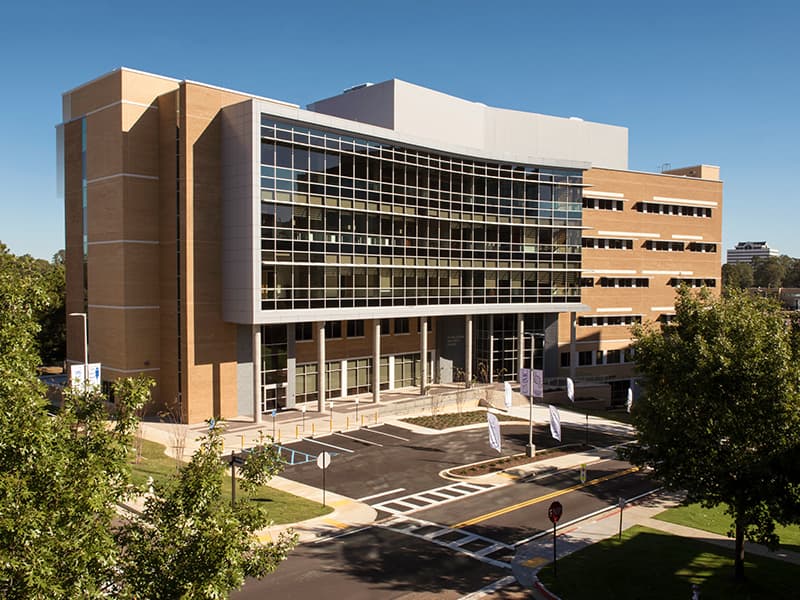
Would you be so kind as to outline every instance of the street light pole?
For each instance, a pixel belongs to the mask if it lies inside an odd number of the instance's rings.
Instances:
[[[79,316],[83,319],[83,331],[84,353],[84,368],[83,389],[86,390],[88,386],[88,337],[87,314],[83,312],[68,313],[70,317]]]
[[[533,383],[534,379],[535,357],[535,341],[536,337],[545,337],[541,334],[531,333],[531,359],[529,393],[529,439],[528,444],[526,447],[526,457],[535,457],[535,447],[533,443],[533,400],[534,388]],[[543,354],[543,362],[544,360],[544,352]]]

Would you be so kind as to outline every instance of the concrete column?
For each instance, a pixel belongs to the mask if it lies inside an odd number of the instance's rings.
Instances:
[[[377,403],[380,402],[380,348],[381,334],[380,319],[373,319],[373,364],[372,383],[373,403]]]
[[[493,315],[488,315],[489,325],[489,384],[494,382],[493,370],[494,364],[494,344]]]
[[[395,390],[395,359],[394,355],[388,356],[389,367],[389,371],[388,375],[389,379],[388,384],[388,390]]]
[[[326,382],[326,371],[325,366],[326,362],[325,349],[325,321],[317,322],[317,339],[318,361],[318,408],[319,412],[324,412],[325,408]]]
[[[287,324],[287,375],[286,398],[286,408],[294,408],[296,404],[296,349],[295,324]]]
[[[262,360],[261,353],[261,325],[257,324],[252,326],[252,347],[253,369],[253,423],[261,423],[262,419],[261,406],[262,389],[261,378],[261,364]]]
[[[520,313],[518,316],[518,373],[524,366],[525,349],[524,328],[524,315]]]
[[[421,371],[421,379],[420,394],[425,396],[428,380],[428,359],[427,355],[428,341],[428,324],[427,317],[419,317],[420,327],[420,331]]]
[[[494,358],[494,337],[490,335],[489,338],[489,364],[488,362],[489,370],[489,384],[494,382],[493,376]]]
[[[465,387],[470,387],[473,375],[472,370],[472,358],[473,336],[473,324],[472,315],[465,315]]]
[[[570,312],[570,345],[569,349],[570,355],[570,365],[569,369],[570,377],[574,381],[576,379],[577,359],[576,336],[576,326],[577,318],[575,312]]]
[[[340,382],[341,394],[342,398],[347,396],[348,380],[348,375],[347,368],[348,364],[347,359],[343,359],[340,364]]]

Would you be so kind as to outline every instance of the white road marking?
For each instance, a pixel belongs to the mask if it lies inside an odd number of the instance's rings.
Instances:
[[[462,482],[423,491],[371,505],[374,509],[396,515],[403,515],[438,506],[456,500],[482,493],[502,486],[502,484],[486,483],[480,485]]]
[[[400,440],[405,441],[411,441],[407,438],[406,438],[392,434],[377,430],[377,429],[368,428],[366,429],[372,433],[375,433],[390,437]]]
[[[435,523],[411,517],[400,516],[375,524],[378,526],[399,533],[422,539],[489,564],[510,570],[512,564],[499,559],[492,558],[488,555],[498,551],[505,550],[510,554],[514,551],[514,546],[475,534],[451,528]],[[476,550],[463,547],[468,544],[474,547],[480,545],[484,546]],[[447,540],[439,539],[446,535],[452,539]]]
[[[377,498],[383,496],[401,492],[407,488],[397,488],[397,489],[385,491],[368,496],[362,497],[356,500],[362,502],[369,500]]]
[[[301,440],[329,447],[345,452],[349,453],[353,453],[355,451],[348,449],[344,448],[310,438],[301,438]]]
[[[383,445],[373,441],[367,440],[354,436],[348,435],[340,432],[336,432],[332,435],[336,435],[362,443],[379,447],[383,447]]]

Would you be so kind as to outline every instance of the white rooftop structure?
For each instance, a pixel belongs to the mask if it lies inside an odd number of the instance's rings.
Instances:
[[[574,117],[566,118],[493,107],[449,95],[397,79],[375,84],[364,84],[351,88],[339,95],[310,104],[307,110],[394,130],[397,134],[426,141],[426,145],[447,151],[516,162],[578,168],[600,167],[625,170],[628,166],[628,130],[624,127],[585,121]]]

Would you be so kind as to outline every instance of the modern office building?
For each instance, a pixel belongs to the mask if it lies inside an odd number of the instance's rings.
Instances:
[[[770,247],[766,241],[758,242],[738,242],[734,248],[727,250],[726,258],[726,262],[730,264],[743,263],[752,263],[755,258],[767,258],[780,255],[779,250]]]
[[[194,422],[213,416],[259,415],[310,401],[321,410],[324,399],[367,393],[377,402],[383,390],[443,382],[515,378],[520,365],[534,363],[553,384],[568,375],[627,387],[630,373],[628,324],[641,319],[670,318],[676,284],[718,286],[722,189],[718,168],[703,166],[661,174],[628,172],[626,128],[490,107],[396,80],[356,87],[303,109],[295,105],[194,82],[119,69],[65,93],[59,130],[66,216],[67,311],[88,313],[90,361],[102,362],[104,382],[140,372],[157,380],[157,401],[179,404],[183,421]],[[68,320],[68,359],[83,361],[82,320]]]

